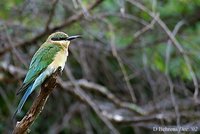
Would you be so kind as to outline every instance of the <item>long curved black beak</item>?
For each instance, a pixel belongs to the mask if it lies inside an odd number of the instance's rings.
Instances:
[[[74,35],[76,36],[71,36],[67,37],[68,42],[69,41],[79,38],[81,38],[81,36],[79,35]]]

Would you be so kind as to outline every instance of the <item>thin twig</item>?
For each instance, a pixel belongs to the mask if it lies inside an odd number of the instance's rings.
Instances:
[[[51,23],[54,16],[55,11],[56,7],[57,4],[59,0],[54,0],[52,4],[52,9],[51,10],[46,24],[45,31],[48,31],[49,29],[50,23]]]
[[[27,72],[23,69],[15,66],[7,63],[8,62],[1,62],[0,65],[0,69],[1,69],[8,72],[13,75],[18,76],[24,76],[26,73]]]
[[[90,123],[89,119],[89,115],[88,114],[86,105],[81,105],[80,110],[81,114],[80,112],[81,116],[85,129],[85,134],[93,134],[92,124]]]
[[[93,90],[99,92],[104,95],[111,101],[118,106],[122,108],[125,108],[138,113],[142,115],[144,115],[148,113],[141,108],[135,104],[126,102],[124,102],[119,99],[113,94],[105,87],[101,85],[91,82],[88,81],[84,79],[80,79],[82,80],[77,80],[75,81],[78,85],[84,89],[87,88],[85,89]],[[65,83],[65,85],[71,86],[73,84],[69,83]]]
[[[137,38],[144,33],[150,29],[152,29],[156,21],[154,17],[150,24],[147,25],[140,30],[136,32],[133,36],[135,37],[133,38]],[[156,16],[158,17],[158,13]]]
[[[0,51],[0,56],[1,56],[8,51],[10,51],[14,48],[13,47],[15,48],[24,46],[34,44],[32,43],[36,42],[45,36],[51,33],[63,28],[71,25],[79,20],[83,18],[84,14],[83,16],[82,10],[81,12],[79,12],[76,14],[70,17],[65,21],[59,25],[56,26],[48,29],[48,31],[44,30],[43,32],[39,33],[34,37],[31,39],[29,39],[23,42],[16,44],[12,47],[7,47]],[[88,6],[87,10],[89,11],[93,9],[98,6],[102,1],[103,3],[103,0],[96,0],[95,2]]]
[[[176,119],[177,127],[180,127],[180,116],[179,107],[177,103],[176,104],[176,99],[174,93],[174,85],[169,75],[168,69],[170,57],[170,52],[172,45],[172,41],[170,40],[169,39],[168,44],[166,51],[166,60],[165,64],[166,62],[165,66],[166,64],[165,73],[167,78],[168,84],[169,82],[170,94],[172,102],[175,112],[177,120]],[[184,21],[180,21],[175,27],[172,33],[175,36],[180,28],[181,28],[182,25],[183,27]]]
[[[50,129],[49,127],[48,134],[56,134],[60,133],[63,129],[69,125],[69,121],[73,118],[74,114],[76,114],[79,110],[80,103],[79,102],[75,102],[73,105],[72,103],[68,109],[67,113],[62,117],[61,118],[61,122],[60,119],[57,123],[56,121],[53,125],[52,124]]]
[[[90,17],[90,15],[87,9],[83,4],[81,0],[77,0],[77,4],[78,2],[81,7],[83,13],[86,18]]]
[[[67,74],[70,80],[73,84],[75,88],[73,90],[69,90],[67,91],[72,91],[72,93],[76,94],[78,96],[83,100],[93,109],[98,116],[106,125],[110,130],[111,132],[115,134],[119,134],[118,130],[114,127],[110,121],[102,114],[97,106],[87,94],[82,90],[81,89],[78,84],[76,84],[75,80],[71,72],[68,67],[65,67],[66,74]],[[61,85],[64,90],[66,90],[66,88],[63,84]]]
[[[122,61],[122,60],[117,51],[117,49],[115,45],[115,38],[114,29],[113,27],[107,19],[103,19],[103,20],[107,25],[108,23],[108,27],[111,32],[110,43],[113,56],[116,58],[118,63],[121,70],[126,84],[131,96],[133,102],[136,102],[137,101],[136,98],[134,91],[129,80],[126,69],[125,70],[125,66]]]
[[[185,62],[192,78],[195,89],[194,95],[193,96],[195,101],[198,102],[198,95],[199,91],[198,82],[196,76],[194,72],[189,58],[186,54],[183,48],[180,43],[179,43],[175,37],[166,25],[159,17],[155,17],[155,13],[151,11],[140,3],[134,0],[126,0],[137,7],[148,14],[153,18],[154,18],[164,31],[169,37],[171,41],[172,41],[174,45],[182,55],[184,60],[185,60]]]
[[[16,57],[24,66],[28,67],[27,64],[27,63],[22,57],[18,50],[14,47],[14,41],[13,43],[12,39],[9,34],[7,28],[6,24],[5,26],[5,34],[7,38],[9,46],[12,48],[12,51]]]

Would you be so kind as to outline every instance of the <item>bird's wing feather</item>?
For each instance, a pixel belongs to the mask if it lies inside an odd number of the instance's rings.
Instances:
[[[23,91],[29,87],[35,80],[47,67],[54,59],[55,54],[62,48],[58,45],[49,43],[46,43],[42,45],[35,54],[32,59],[31,62],[29,69],[23,83],[22,87],[18,90],[17,94],[21,93]]]

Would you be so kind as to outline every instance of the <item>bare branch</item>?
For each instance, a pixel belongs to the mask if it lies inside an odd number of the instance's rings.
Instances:
[[[77,85],[73,76],[71,73],[71,72],[68,68],[64,68],[67,70],[65,70],[68,76],[73,84],[75,88],[72,90],[67,90],[69,91],[81,98],[81,100],[85,101],[96,113],[101,120],[103,121],[113,134],[119,134],[118,130],[114,127],[112,123],[105,117],[104,116],[100,111],[99,109],[89,96],[78,86],[80,85]],[[63,85],[61,83],[61,85],[64,90],[68,89]]]
[[[49,17],[47,21],[45,31],[48,31],[49,29],[50,24],[54,16],[54,11],[55,13],[56,6],[59,0],[54,0],[52,4],[52,8],[50,12]]]
[[[84,79],[80,79],[80,80],[73,81],[77,84],[84,89],[91,90],[98,92],[99,92],[105,96],[111,101],[118,106],[122,108],[128,109],[137,113],[143,115],[147,114],[147,111],[144,110],[135,104],[126,102],[124,102],[119,99],[105,87],[101,85],[94,83],[88,81]],[[74,85],[70,82],[62,82],[64,81],[60,82],[66,86],[64,87],[69,87],[69,88]]]
[[[104,19],[104,22],[108,24],[108,27],[112,34],[111,33],[110,42],[111,48],[113,56],[116,58],[118,63],[123,75],[126,85],[129,91],[133,102],[136,102],[137,100],[133,89],[128,78],[127,72],[125,68],[125,66],[122,61],[122,60],[117,51],[117,49],[115,45],[115,38],[114,29],[113,27],[107,19]]]
[[[58,68],[54,74],[53,74],[47,79],[45,81],[42,85],[41,89],[39,94],[33,103],[33,104],[28,112],[21,121],[17,122],[13,132],[13,134],[26,134],[29,128],[33,123],[42,111],[44,107],[49,96],[55,87],[56,85],[56,79],[61,70],[61,68]]]
[[[34,37],[31,39],[29,39],[23,42],[16,44],[12,47],[8,47],[0,51],[0,56],[7,52],[7,51],[11,51],[13,48],[20,47],[33,44],[35,42],[36,42],[45,36],[51,33],[63,28],[71,25],[79,20],[83,18],[83,16],[84,16],[82,11],[80,12],[79,12],[76,14],[70,17],[65,21],[59,25],[52,28],[49,28],[47,31],[47,29],[42,32],[38,34]],[[98,6],[102,1],[103,3],[103,0],[96,0],[95,2],[90,5],[89,6],[87,9],[89,11],[93,9]]]
[[[179,42],[177,40],[173,34],[169,29],[165,23],[158,17],[156,17],[154,12],[152,12],[147,8],[138,2],[134,0],[126,0],[131,3],[143,11],[147,13],[153,18],[155,18],[156,21],[161,27],[164,31],[169,37],[171,41],[172,41],[174,45],[182,55],[184,60],[185,60],[185,62],[187,66],[193,81],[193,83],[195,87],[195,91],[193,96],[195,101],[198,102],[199,102],[198,100],[198,96],[199,90],[197,78],[194,72],[191,64],[190,59]]]

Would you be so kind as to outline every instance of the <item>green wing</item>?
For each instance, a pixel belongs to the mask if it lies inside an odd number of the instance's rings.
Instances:
[[[30,66],[23,83],[22,87],[18,90],[17,94],[18,94],[25,90],[29,85],[33,83],[38,76],[44,71],[53,60],[55,55],[61,48],[62,47],[55,44],[47,43],[46,43],[42,45],[34,55],[31,61]]]

